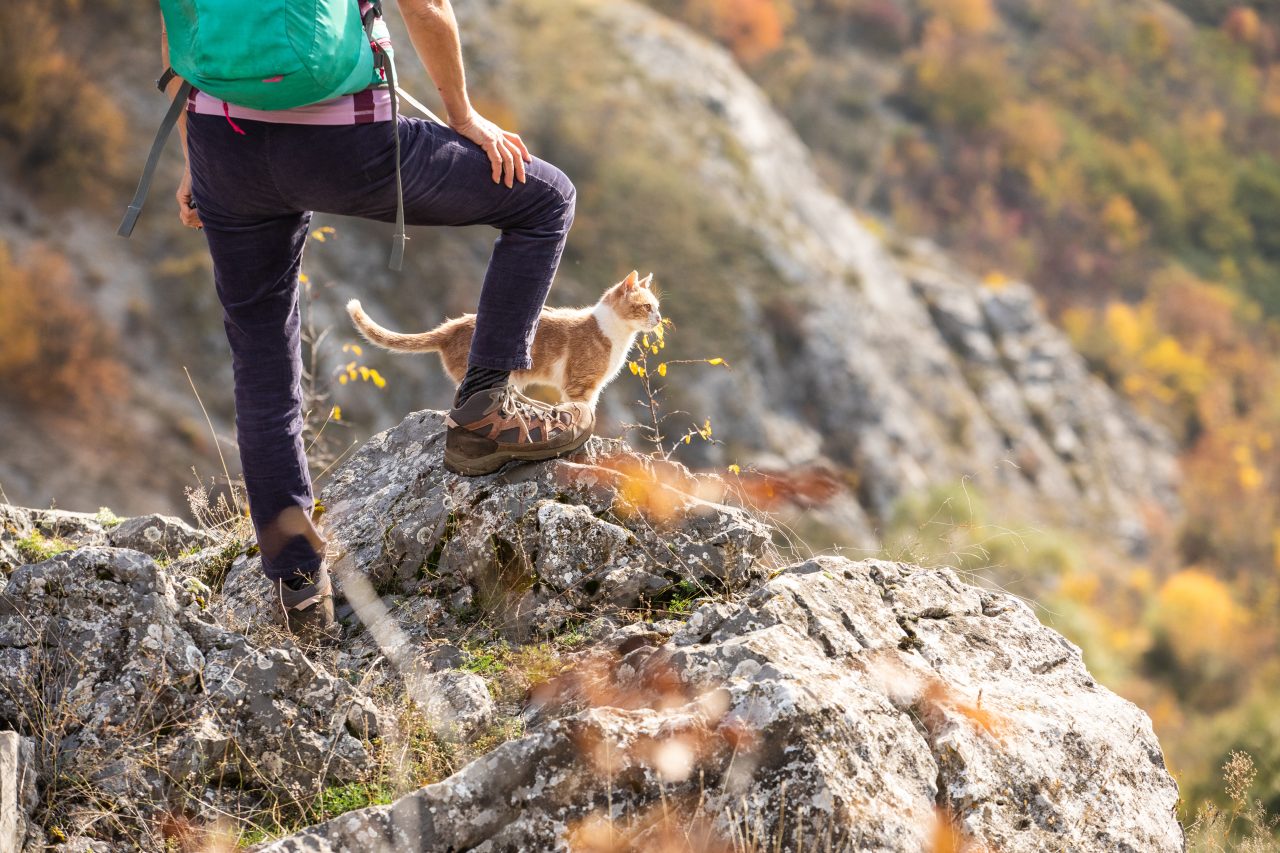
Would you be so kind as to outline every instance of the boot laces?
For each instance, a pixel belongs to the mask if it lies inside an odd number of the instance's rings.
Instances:
[[[545,437],[552,423],[563,424],[562,416],[568,414],[554,407],[546,407],[522,397],[513,389],[509,388],[508,392],[504,395],[500,410],[504,416],[517,417],[528,427],[532,421],[541,422]]]

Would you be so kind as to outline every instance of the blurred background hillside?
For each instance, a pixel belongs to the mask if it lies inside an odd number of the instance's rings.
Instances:
[[[669,448],[695,466],[786,476],[822,470],[839,488],[822,508],[795,501],[786,518],[808,545],[952,566],[1035,601],[1040,617],[1081,645],[1092,673],[1151,713],[1192,818],[1199,802],[1222,798],[1219,769],[1232,749],[1248,750],[1261,770],[1253,794],[1280,812],[1280,452],[1280,3],[1221,0],[652,0],[647,6],[601,0],[470,0],[458,3],[476,105],[574,178],[579,212],[553,302],[583,305],[632,268],[654,272],[674,326],[667,349],[648,361],[723,358],[729,365],[673,365],[663,382]],[[165,105],[150,82],[158,75],[159,16],[118,0],[13,0],[0,12],[0,497],[24,505],[187,514],[184,488],[222,476],[218,450],[235,460],[228,357],[203,239],[178,225],[171,194],[181,167],[175,143],[134,240],[115,239],[114,227]],[[340,306],[358,295],[376,318],[410,329],[473,309],[491,231],[414,232],[404,275],[386,271],[387,229],[321,216],[305,264],[317,478],[337,454],[417,408],[446,406],[451,393],[436,362],[357,351]],[[641,379],[625,372],[605,398],[606,433],[646,420]],[[432,92],[402,35],[400,71],[414,93]],[[679,438],[710,420],[709,437]]]

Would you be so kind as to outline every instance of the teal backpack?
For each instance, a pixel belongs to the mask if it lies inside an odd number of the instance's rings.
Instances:
[[[359,0],[159,0],[166,26],[171,67],[159,83],[162,91],[174,74],[184,81],[166,115],[151,150],[135,196],[117,233],[130,237],[140,215],[164,144],[185,107],[192,86],[227,103],[260,110],[283,110],[315,103],[385,85],[391,87],[392,131],[396,138],[397,229],[390,267],[401,269],[405,240],[395,71],[381,18],[381,4],[375,0],[362,19]]]

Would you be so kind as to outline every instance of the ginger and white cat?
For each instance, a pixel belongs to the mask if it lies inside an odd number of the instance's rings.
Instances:
[[[522,390],[535,383],[555,387],[568,401],[588,403],[594,409],[602,389],[619,373],[638,334],[653,330],[662,323],[658,300],[651,286],[652,274],[642,279],[635,270],[625,280],[609,288],[595,306],[584,308],[543,308],[532,349],[532,369],[512,372],[511,383]],[[357,300],[351,300],[346,307],[357,330],[372,344],[396,352],[439,352],[448,375],[457,383],[465,375],[476,315],[470,314],[447,321],[432,330],[414,335],[392,332],[371,321]]]

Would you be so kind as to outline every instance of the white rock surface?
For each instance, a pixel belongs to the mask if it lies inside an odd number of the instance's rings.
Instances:
[[[35,843],[38,831],[29,825],[29,820],[36,803],[36,769],[34,763],[35,753],[33,741],[12,731],[2,731],[0,735],[0,853],[23,853],[29,843]]]

